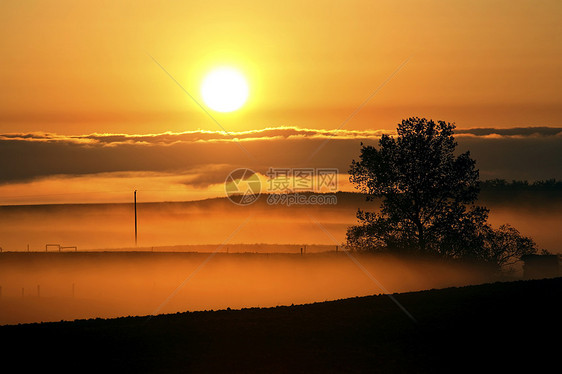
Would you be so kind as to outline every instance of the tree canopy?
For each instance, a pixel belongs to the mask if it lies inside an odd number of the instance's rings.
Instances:
[[[496,231],[487,222],[489,209],[476,205],[479,191],[479,173],[469,152],[455,154],[457,143],[454,138],[454,124],[422,118],[408,118],[398,125],[397,136],[382,135],[378,147],[361,145],[360,159],[352,162],[349,173],[351,182],[362,192],[367,194],[369,200],[383,198],[379,212],[370,212],[359,210],[357,214],[360,224],[349,228],[347,234],[347,243],[352,249],[378,251],[412,252],[422,254],[435,254],[447,257],[469,259],[491,263],[501,266],[524,254],[537,252],[533,240],[521,236],[518,231],[506,224]]]

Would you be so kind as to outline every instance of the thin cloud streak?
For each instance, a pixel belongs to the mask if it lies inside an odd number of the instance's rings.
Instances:
[[[167,132],[151,134],[110,134],[96,133],[85,135],[64,135],[37,132],[27,133],[10,133],[0,134],[0,141],[7,141],[66,142],[81,144],[97,144],[108,145],[131,144],[173,144],[181,142],[253,141],[272,139],[306,138],[327,139],[378,139],[382,134],[395,135],[395,131],[385,130],[354,130],[332,129],[312,129],[293,126],[283,126],[279,127],[272,127],[256,130],[229,132],[230,136],[221,131],[200,130],[180,132]],[[500,129],[492,128],[456,129],[455,133],[457,137],[469,136],[478,137],[537,137],[562,136],[562,128],[554,127],[521,127],[517,128]]]
[[[220,131],[195,131],[139,135],[117,134],[95,134],[72,136],[44,133],[28,133],[0,134],[0,184],[10,184],[57,176],[95,175],[100,173],[141,172],[153,172],[183,175],[193,183],[200,185],[222,183],[229,170],[240,167],[246,167],[263,174],[271,167],[323,167],[338,168],[341,174],[346,174],[352,159],[359,157],[360,143],[376,145],[382,134],[394,135],[388,130],[331,130],[290,127],[276,127],[257,130],[235,132],[236,143]],[[497,178],[531,180],[553,178],[562,179],[562,171],[558,164],[562,156],[562,128],[537,128],[491,129],[458,129],[456,137],[461,150],[470,150],[484,179]],[[332,139],[313,160],[307,161],[311,150],[316,148],[327,139]],[[237,142],[243,142],[248,150],[255,156],[255,160],[250,160],[237,149]],[[209,171],[209,176],[199,183],[191,175],[201,175],[201,170]]]

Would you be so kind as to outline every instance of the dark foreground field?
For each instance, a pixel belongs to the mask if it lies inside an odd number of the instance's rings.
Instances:
[[[105,320],[88,320],[0,327],[2,369],[8,368],[13,361],[18,371],[28,372],[35,367],[42,372],[54,371],[141,372],[405,372],[506,372],[513,369],[518,373],[527,366],[529,372],[558,372],[561,362],[560,358],[562,278],[501,283],[393,295],[415,318],[415,323],[386,295],[366,297],[298,306],[260,309],[227,310]]]

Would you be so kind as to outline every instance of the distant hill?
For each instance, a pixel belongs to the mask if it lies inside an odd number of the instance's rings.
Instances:
[[[513,180],[509,181],[502,179],[493,179],[480,182],[480,199],[481,203],[508,202],[518,198],[526,198],[534,201],[549,204],[553,201],[562,202],[562,182],[554,179],[533,182]],[[200,200],[179,202],[139,202],[139,204],[164,210],[170,208],[195,207],[203,209],[213,208],[244,209],[245,207],[232,204],[225,196]],[[131,203],[105,203],[99,204],[92,203],[88,204],[54,204],[32,205],[14,205],[0,206],[0,212],[26,211],[30,209],[47,211],[64,210],[69,207],[86,210],[96,207],[101,208],[130,207]],[[374,204],[366,204],[365,200],[367,195],[359,192],[350,192],[340,191],[334,194],[338,197],[336,206],[351,205],[359,207],[367,205],[371,206]],[[273,208],[283,208],[287,204],[268,204],[267,200],[268,194],[262,194],[252,206],[259,206]],[[295,204],[290,206],[295,209],[303,209],[310,208],[310,205],[303,205]],[[334,205],[327,204],[319,207],[334,208]],[[299,195],[311,195],[313,192],[303,192]],[[526,204],[528,200],[516,202],[518,204]],[[334,193],[327,193],[328,196]]]
[[[16,367],[21,371],[54,369],[58,372],[82,371],[113,372],[249,372],[286,373],[369,372],[375,373],[498,372],[518,371],[543,372],[559,367],[560,316],[562,312],[562,278],[511,282],[400,294],[392,296],[417,320],[413,321],[386,295],[365,297],[305,305],[260,309],[227,310],[105,320],[93,320],[0,327],[3,367]]]

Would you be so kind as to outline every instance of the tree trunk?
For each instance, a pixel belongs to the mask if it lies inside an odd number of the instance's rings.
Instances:
[[[426,243],[424,233],[424,227],[422,223],[418,221],[416,224],[418,231],[418,245],[420,253],[425,253],[426,249]]]

